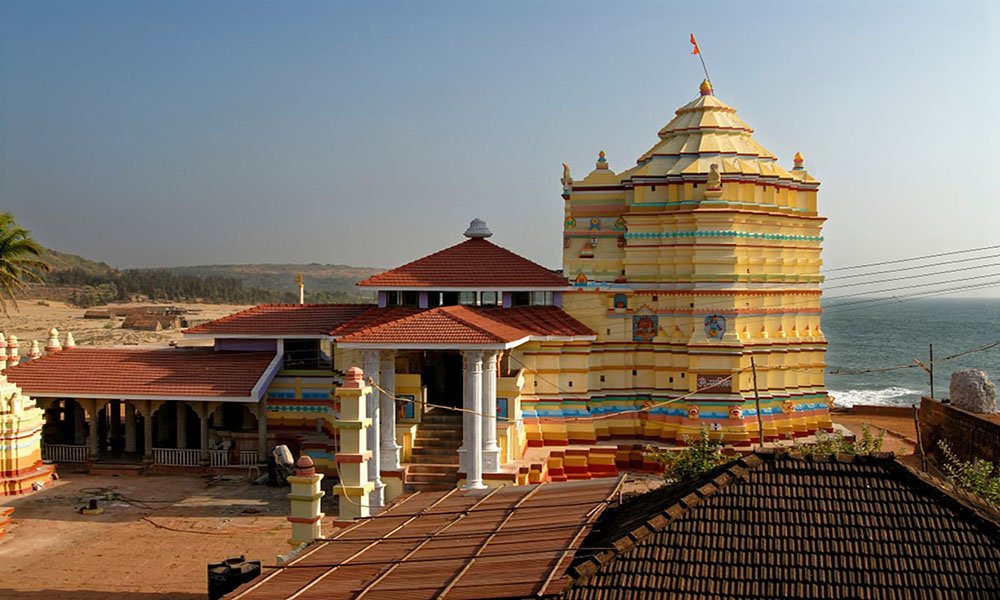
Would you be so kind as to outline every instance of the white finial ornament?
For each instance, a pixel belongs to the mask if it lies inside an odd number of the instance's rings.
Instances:
[[[33,340],[30,349],[29,354],[29,358],[33,360],[39,358],[41,354],[40,346],[38,340]]]
[[[19,343],[16,335],[11,335],[8,344],[8,367],[15,366],[20,362],[19,351]]]
[[[3,333],[0,331],[0,371],[4,370],[7,366],[7,342]]]
[[[469,227],[464,233],[465,237],[472,239],[479,238],[487,238],[493,235],[483,220],[477,218],[472,220]]]
[[[52,328],[49,332],[49,338],[46,343],[45,352],[50,354],[56,352],[60,351],[62,348],[59,338],[59,333],[56,328]]]
[[[75,348],[76,346],[75,340],[72,332],[68,332],[66,336],[65,348]]]

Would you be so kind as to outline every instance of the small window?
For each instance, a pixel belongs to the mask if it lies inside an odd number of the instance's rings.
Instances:
[[[511,306],[528,306],[531,302],[531,292],[513,292],[511,295]]]
[[[657,295],[653,295],[652,297],[652,301],[655,302],[659,301],[658,300],[658,296]]]
[[[669,383],[673,383],[674,382],[674,378],[672,377],[673,376],[669,377]]]
[[[632,371],[632,375],[635,376],[637,375],[637,370],[633,369]]]
[[[682,379],[685,378],[685,373],[681,373],[681,377]]]
[[[549,291],[536,291],[531,293],[531,304],[535,306],[549,306],[553,304],[553,292]]]
[[[606,335],[611,335],[611,331],[610,328],[607,328],[606,333]]]
[[[650,189],[655,192],[656,190],[656,186],[654,185],[652,185]]]
[[[568,382],[568,387],[572,388],[573,386],[573,382],[571,381]]]
[[[459,304],[466,305],[475,305],[477,302],[477,292],[466,292],[464,291],[459,293]]]
[[[601,375],[599,379],[601,383],[605,382],[605,376],[603,375]]]
[[[481,304],[484,306],[495,306],[498,304],[499,296],[498,292],[481,292]]]
[[[693,186],[694,189],[697,189],[699,184],[698,183],[694,183]]]

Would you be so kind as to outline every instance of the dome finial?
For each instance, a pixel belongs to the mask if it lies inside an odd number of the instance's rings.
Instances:
[[[700,93],[702,96],[711,95],[713,94],[713,88],[711,84],[707,78],[700,84]]]
[[[605,153],[602,149],[599,153],[598,159],[596,163],[596,169],[608,169],[608,164],[605,155]]]
[[[796,152],[793,159],[794,165],[794,170],[801,170],[805,167],[803,167],[804,160],[801,152]]]
[[[479,238],[487,238],[493,235],[483,220],[476,218],[471,221],[469,228],[464,233],[465,237],[472,239]]]

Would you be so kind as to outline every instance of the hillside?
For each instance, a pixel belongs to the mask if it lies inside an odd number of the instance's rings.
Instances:
[[[115,274],[117,270],[106,263],[94,261],[80,256],[49,249],[45,249],[41,258],[50,265],[52,272],[63,271],[67,271],[77,269],[85,273],[90,276],[99,277],[109,277]]]
[[[362,294],[354,283],[385,270],[373,268],[348,266],[344,265],[310,263],[312,264],[268,264],[191,266],[166,268],[172,273],[179,275],[192,275],[200,277],[227,277],[239,279],[247,287],[283,292],[297,292],[296,275],[302,273],[307,293],[312,292],[337,292],[355,295]]]
[[[187,266],[167,268],[119,270],[105,263],[87,259],[77,255],[46,249],[42,257],[53,267],[46,277],[48,285],[32,284],[19,296],[26,299],[58,300],[81,306],[92,306],[114,301],[189,301],[249,304],[264,302],[296,302],[298,297],[296,274],[303,273],[307,302],[361,302],[369,300],[369,295],[355,286],[356,282],[381,271],[377,269],[331,264],[271,264]]]

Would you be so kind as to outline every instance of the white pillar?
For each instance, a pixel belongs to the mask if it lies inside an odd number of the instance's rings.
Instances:
[[[362,354],[363,361],[362,366],[363,372],[373,379],[372,393],[368,394],[366,400],[367,415],[372,419],[373,426],[366,429],[366,438],[367,446],[371,453],[371,458],[368,462],[368,480],[373,483],[374,489],[370,495],[369,504],[372,509],[377,509],[382,507],[384,503],[384,485],[380,477],[380,440],[379,409],[379,393],[376,385],[380,385],[380,378],[379,374],[380,364],[379,350],[364,350]]]
[[[500,448],[497,443],[496,389],[497,383],[497,351],[484,351],[482,386],[482,410],[483,416],[482,420],[483,438],[482,442],[483,456],[483,472],[488,473],[498,473],[500,469]]]
[[[154,416],[153,401],[149,400],[145,402],[145,409],[143,413],[144,441],[144,451],[143,455],[144,461],[152,462],[153,458],[153,447],[154,437],[153,420]]]
[[[261,399],[257,406],[258,445],[258,464],[267,464],[269,455],[269,451],[267,435],[267,420],[266,399]]]
[[[380,433],[380,470],[389,471],[396,471],[401,469],[400,458],[400,448],[395,441],[395,419],[396,415],[394,398],[395,392],[395,351],[380,351],[381,364],[380,385],[386,391],[380,391],[379,423]]]
[[[211,461],[210,458],[208,442],[209,438],[209,413],[208,402],[200,403],[199,410],[196,411],[199,418],[199,438],[200,454],[199,459],[200,463],[204,466],[210,465]]]
[[[482,409],[482,351],[463,351],[463,369],[464,383],[463,406],[465,410],[463,414],[463,443],[466,481],[465,489],[481,489],[485,487],[482,481],[483,466],[482,461],[482,434],[483,420],[481,415]]]
[[[136,413],[135,406],[130,402],[126,402],[125,407],[125,452],[133,453],[137,451],[137,446]]]
[[[175,405],[176,411],[176,447],[179,449],[185,449],[187,446],[187,407],[185,402],[178,401]]]

